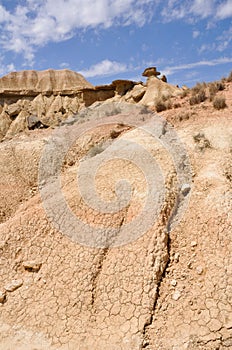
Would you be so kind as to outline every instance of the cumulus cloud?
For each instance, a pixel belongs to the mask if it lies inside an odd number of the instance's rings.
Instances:
[[[221,19],[226,19],[224,18],[232,17],[232,0],[228,0],[224,3],[223,3],[218,7],[217,12],[217,17]]]
[[[28,61],[33,61],[34,53],[37,48],[45,45],[50,42],[57,42],[66,40],[76,35],[78,31],[85,29],[99,27],[104,28],[108,28],[113,25],[120,25],[124,26],[134,24],[138,26],[142,26],[151,19],[152,11],[147,10],[160,0],[142,0],[138,1],[134,0],[60,0],[25,0],[23,5],[17,5],[10,13],[0,4],[0,43],[4,50],[8,50],[23,54]]]
[[[230,63],[232,62],[232,57],[221,57],[216,59],[210,60],[203,60],[196,62],[186,64],[175,66],[171,66],[164,68],[164,74],[169,75],[171,75],[179,71],[185,70],[192,69],[203,66],[214,66],[223,64]]]
[[[182,20],[189,20],[206,18],[210,18],[214,20],[220,20],[232,16],[232,0],[168,0],[164,2],[160,0],[62,0],[22,0],[13,2],[15,6],[10,10],[0,4],[0,41],[1,51],[12,51],[18,54],[22,54],[29,63],[33,64],[34,56],[37,49],[51,42],[58,42],[70,39],[75,36],[83,30],[99,28],[106,29],[116,25],[123,26],[127,26],[133,24],[139,27],[150,21],[153,16],[165,21]]]
[[[122,73],[128,71],[129,67],[125,64],[114,61],[109,61],[111,60],[106,59],[92,66],[88,69],[80,71],[78,72],[81,74],[85,77],[87,78],[101,76],[112,76],[115,74]]]
[[[190,13],[192,13],[201,17],[201,18],[205,18],[210,16],[213,12],[215,7],[215,1],[213,0],[194,0],[191,7],[190,8]]]

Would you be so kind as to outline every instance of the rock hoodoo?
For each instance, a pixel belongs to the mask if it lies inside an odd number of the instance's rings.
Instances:
[[[156,67],[148,67],[150,68],[146,68],[142,74],[142,76],[148,77],[155,76],[159,76],[161,73],[157,71]]]

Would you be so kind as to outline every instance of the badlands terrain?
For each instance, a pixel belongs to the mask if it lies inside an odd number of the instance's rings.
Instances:
[[[0,80],[0,350],[37,350],[185,350],[219,350],[232,349],[232,74],[218,82],[200,83],[193,88],[172,86],[152,67],[144,71],[145,83],[117,79],[108,85],[94,87],[79,74],[68,70],[27,71],[10,73]]]

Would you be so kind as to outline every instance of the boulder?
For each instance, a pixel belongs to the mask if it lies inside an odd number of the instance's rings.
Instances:
[[[162,75],[160,79],[161,81],[162,79],[162,81],[167,83],[167,77],[164,75]]]
[[[127,92],[128,91],[132,89],[137,83],[129,80],[116,80],[112,82],[113,87],[115,87],[115,90],[118,95],[122,96],[126,94]]]
[[[157,71],[156,67],[148,67],[150,68],[146,68],[142,74],[142,76],[148,77],[155,76],[159,76],[160,74],[161,73]]]
[[[3,139],[11,125],[12,121],[9,116],[6,112],[2,112],[0,115],[0,142]]]
[[[8,113],[10,117],[14,117],[18,115],[20,113],[22,106],[21,108],[20,104],[16,103],[12,103],[14,104],[9,105],[7,109],[7,113]]]

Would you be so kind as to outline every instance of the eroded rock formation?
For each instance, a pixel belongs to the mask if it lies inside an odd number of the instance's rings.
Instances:
[[[64,120],[77,113],[82,109],[91,105],[97,101],[126,101],[132,103],[138,103],[147,92],[147,97],[143,100],[142,104],[154,105],[161,94],[170,96],[174,93],[180,93],[180,90],[170,86],[161,85],[157,86],[151,81],[155,74],[149,74],[151,77],[146,84],[125,80],[116,80],[108,85],[98,86],[94,87],[79,74],[69,70],[50,70],[43,71],[26,71],[10,73],[0,79],[0,140],[11,137],[22,131],[37,128],[53,127],[58,125]],[[150,68],[148,70],[153,72],[154,68]],[[156,85],[161,81],[157,79]]]

